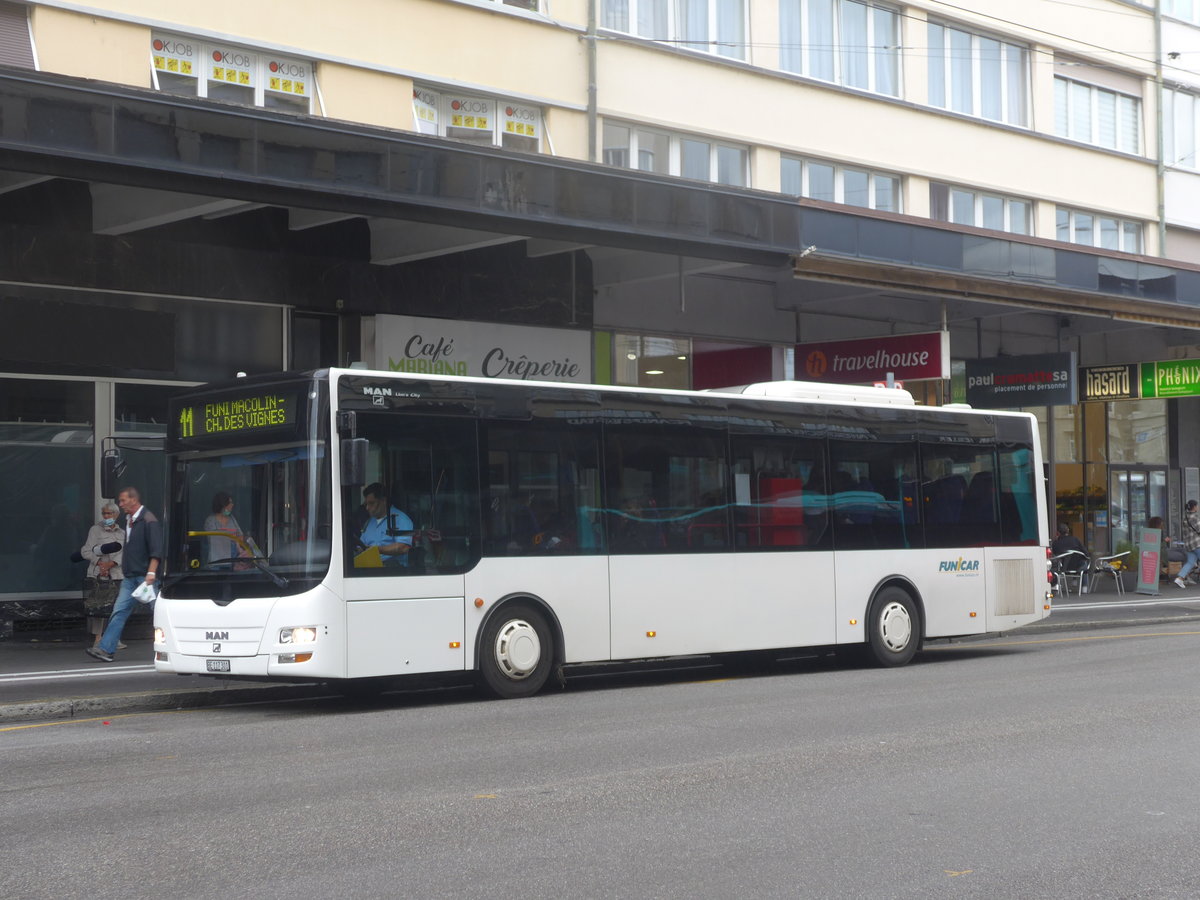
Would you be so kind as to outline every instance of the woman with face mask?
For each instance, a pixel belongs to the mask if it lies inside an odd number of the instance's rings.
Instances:
[[[85,583],[85,609],[88,613],[88,628],[94,639],[93,646],[97,645],[107,624],[107,616],[120,589],[123,573],[121,568],[122,548],[125,538],[124,529],[117,524],[118,509],[113,503],[105,503],[100,510],[100,521],[91,527],[79,554],[89,563]],[[104,615],[94,615],[98,610]],[[119,643],[118,648],[123,649],[124,645]]]
[[[203,528],[204,532],[219,532],[223,535],[212,534],[208,538],[208,569],[231,569],[243,570],[251,567],[247,560],[253,554],[247,550],[246,546],[234,538],[247,538],[233,515],[234,502],[230,494],[224,491],[219,491],[214,496],[212,503],[212,514],[206,518]]]

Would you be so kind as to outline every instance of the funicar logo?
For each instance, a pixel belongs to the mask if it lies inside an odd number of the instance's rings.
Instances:
[[[960,557],[956,560],[944,560],[939,563],[939,572],[978,572],[980,564],[980,560],[968,560]]]

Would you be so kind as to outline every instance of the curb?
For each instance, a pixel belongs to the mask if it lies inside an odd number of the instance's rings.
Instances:
[[[280,701],[338,696],[323,684],[284,684],[216,689],[203,689],[42,700],[0,704],[0,725],[34,719],[62,719],[83,718],[107,714],[211,708],[255,702]]]
[[[1133,619],[1116,619],[1061,621],[1047,620],[1040,623],[1025,626],[1003,633],[1007,635],[1035,634],[1054,631],[1108,629],[1145,625],[1169,625],[1200,621],[1200,614],[1191,613],[1173,616],[1151,616]]]

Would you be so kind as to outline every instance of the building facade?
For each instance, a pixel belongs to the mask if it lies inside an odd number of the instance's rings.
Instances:
[[[0,351],[1,497],[30,515],[8,521],[0,554],[0,637],[72,622],[81,573],[68,556],[96,514],[101,454],[118,444],[152,507],[161,508],[162,461],[156,449],[170,392],[182,385],[266,371],[358,362],[394,369],[698,388],[811,374],[797,349],[815,343],[941,332],[954,362],[1069,353],[1083,370],[1200,359],[1200,20],[1200,3],[1121,0],[891,3],[860,0],[350,0],[340,3],[166,5],[145,0],[84,2],[0,2],[0,228],[5,233]],[[1029,406],[1043,418],[1057,512],[1096,550],[1118,549],[1150,514],[1178,520],[1182,498],[1200,493],[1197,404],[1188,388]],[[907,383],[925,403],[953,399],[951,379]]]

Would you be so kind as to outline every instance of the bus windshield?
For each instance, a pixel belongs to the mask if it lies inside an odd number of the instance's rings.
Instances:
[[[176,534],[170,568],[173,596],[213,596],[214,581],[231,585],[234,596],[264,596],[295,593],[312,587],[326,573],[330,558],[330,474],[324,442],[297,445],[192,454],[177,458],[174,474],[172,527]]]

